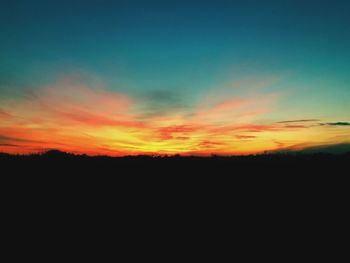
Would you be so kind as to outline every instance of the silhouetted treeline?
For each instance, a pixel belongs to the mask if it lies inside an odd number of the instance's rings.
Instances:
[[[323,172],[345,174],[349,171],[350,153],[336,155],[330,154],[269,154],[242,156],[218,156],[214,155],[209,157],[187,156],[189,157],[175,156],[133,156],[119,157],[97,156],[77,155],[61,152],[56,150],[52,150],[42,154],[24,155],[20,155],[0,154],[0,163],[3,171],[12,172],[16,172],[55,173],[59,172],[63,174],[70,173],[88,174],[92,173],[99,174],[119,175],[134,172],[144,175],[162,174],[165,175],[174,174],[182,175],[186,174],[199,175],[241,175],[247,173],[259,174],[261,175],[276,174],[283,175],[292,173],[296,175],[307,172],[312,173]]]
[[[89,212],[93,206],[95,216],[106,211],[122,216],[131,214],[130,220],[144,221],[144,216],[150,213],[162,218],[165,212],[171,217],[178,215],[186,216],[200,208],[203,212],[203,217],[221,214],[221,218],[226,218],[223,214],[248,215],[247,220],[259,220],[266,212],[279,218],[283,210],[286,217],[294,216],[296,210],[302,210],[300,217],[318,207],[324,209],[325,205],[329,207],[338,206],[348,199],[348,185],[350,153],[339,155],[324,154],[302,155],[275,154],[265,155],[224,157],[220,156],[202,157],[185,157],[175,156],[163,157],[141,156],[116,158],[99,156],[93,157],[63,153],[58,151],[52,151],[42,154],[17,156],[17,155],[0,154],[1,187],[7,202],[15,211],[24,205],[30,214],[34,206],[38,206],[41,214],[53,208],[55,217],[57,208],[74,213],[83,207]]]

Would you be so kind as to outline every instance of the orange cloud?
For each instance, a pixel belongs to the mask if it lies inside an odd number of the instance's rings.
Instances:
[[[134,98],[122,93],[107,90],[101,87],[92,87],[67,79],[48,87],[38,88],[30,92],[23,93],[21,97],[1,98],[0,121],[0,151],[15,153],[25,153],[42,151],[53,148],[65,151],[77,153],[117,155],[152,154],[195,154],[206,155],[214,153],[219,154],[238,154],[255,153],[298,144],[308,141],[327,141],[327,126],[306,126],[300,123],[290,124],[286,122],[266,121],[270,113],[276,111],[276,102],[278,98],[275,94],[241,96],[209,99],[208,97],[189,107],[183,108],[176,107],[171,111],[163,112],[146,103],[154,103],[156,97],[149,101]],[[152,114],[145,114],[141,109],[152,109]],[[333,129],[333,134],[338,131]],[[333,135],[342,136],[338,133]]]
[[[252,139],[256,138],[256,136],[248,135],[236,135],[235,137],[238,139]]]

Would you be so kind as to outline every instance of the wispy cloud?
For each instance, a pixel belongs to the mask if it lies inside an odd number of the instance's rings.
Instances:
[[[280,121],[276,123],[282,123],[280,124],[287,123],[296,123],[311,122],[317,122],[321,120],[315,119],[302,119],[298,120],[292,120]]]
[[[0,119],[6,119],[11,117],[11,115],[7,112],[3,110],[0,109]]]
[[[184,95],[180,93],[175,91],[163,90],[153,90],[137,98],[138,101],[143,102],[136,105],[142,113],[139,117],[141,119],[146,119],[152,117],[166,115],[170,114],[177,111],[182,111],[188,108]]]
[[[328,126],[350,126],[350,122],[334,122],[330,123],[322,123],[319,125]]]
[[[109,90],[101,86],[91,86],[69,79],[64,79],[53,85],[27,90],[21,96],[1,99],[0,120],[0,151],[12,151],[8,147],[17,148],[19,152],[28,152],[34,149],[58,149],[73,152],[82,152],[92,154],[110,154],[115,155],[157,153],[205,154],[218,153],[222,154],[253,153],[278,147],[287,147],[296,143],[301,139],[310,140],[320,135],[304,128],[320,129],[320,121],[316,119],[299,119],[280,121],[265,121],[271,112],[278,111],[276,105],[279,95],[272,93],[259,94],[257,90],[252,94],[231,95],[211,97],[207,96],[190,104],[179,94],[173,92],[153,91],[147,96],[134,96]],[[349,126],[347,122],[323,123],[323,126]]]
[[[283,126],[286,128],[293,129],[298,129],[307,128],[311,126],[305,125],[300,124],[298,125],[287,125]]]
[[[244,139],[242,140],[248,139],[252,139],[256,138],[256,136],[250,135],[236,135],[235,137],[238,139]]]
[[[7,143],[12,143],[29,142],[36,142],[38,141],[29,140],[21,138],[19,138],[3,135],[0,134],[0,143],[4,144]]]

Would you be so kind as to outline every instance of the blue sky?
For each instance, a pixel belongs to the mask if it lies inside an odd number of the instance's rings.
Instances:
[[[11,75],[29,80],[46,78],[65,71],[83,70],[98,75],[113,86],[120,86],[118,82],[131,89],[201,89],[236,78],[232,69],[239,68],[245,74],[283,74],[287,72],[303,80],[322,75],[330,82],[332,78],[348,81],[350,33],[348,12],[350,7],[349,1],[102,1],[25,1],[1,1],[1,8],[1,70],[3,75]]]

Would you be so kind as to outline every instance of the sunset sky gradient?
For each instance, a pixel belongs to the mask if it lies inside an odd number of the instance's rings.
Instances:
[[[76,153],[119,156],[145,154],[222,155],[262,153],[268,151],[300,150],[320,146],[350,143],[350,1],[327,1],[252,1],[136,1],[80,0],[70,1],[4,0],[0,5],[0,152],[17,153],[31,153],[55,149]]]

